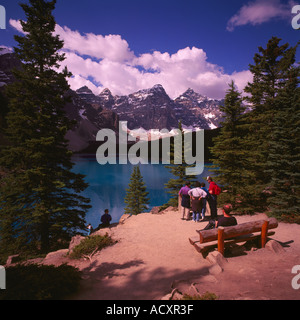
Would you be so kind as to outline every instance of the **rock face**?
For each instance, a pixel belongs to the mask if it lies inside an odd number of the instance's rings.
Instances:
[[[92,105],[86,101],[75,92],[71,90],[66,94],[71,98],[71,102],[66,105],[65,110],[68,118],[76,121],[74,128],[67,133],[66,137],[69,141],[69,148],[73,151],[81,151],[86,148],[92,143],[96,140],[97,132],[101,129],[105,128],[110,129],[114,131],[118,131],[118,118],[117,114],[110,110],[100,107],[100,105],[95,103],[95,100]],[[88,100],[91,101],[92,97],[88,96]]]
[[[111,110],[114,104],[114,98],[111,93],[109,89],[107,89],[107,88],[103,90],[98,97],[100,104],[100,105],[106,109],[110,109]]]
[[[84,86],[77,90],[76,91],[77,95],[84,101],[91,105],[92,106],[96,109],[97,109],[100,107],[101,101],[98,97],[94,95],[92,91],[86,86]]]
[[[178,128],[178,122],[181,121],[184,127],[195,128],[199,128],[208,130],[217,128],[222,120],[222,113],[219,109],[219,106],[224,104],[224,100],[214,100],[200,94],[189,88],[187,91],[174,100],[169,97],[161,85],[157,84],[151,88],[140,90],[126,96],[113,96],[108,88],[104,89],[98,96],[93,95],[91,91],[86,87],[79,88],[76,92],[82,99],[91,104],[97,109],[102,108],[111,110],[118,114],[120,121],[127,121],[127,127],[130,129],[137,129],[142,128],[146,130],[155,129],[167,129]]]
[[[214,129],[218,127],[222,118],[222,114],[220,110],[219,111],[219,106],[224,104],[224,100],[214,100],[195,92],[193,89],[190,88],[177,98],[175,99],[176,109],[176,118],[181,119],[183,123],[187,125],[187,126],[198,127],[202,129]]]
[[[155,85],[153,88],[142,90],[127,96],[116,96],[112,109],[118,114],[121,120],[128,121],[128,128],[130,129],[143,128],[147,130],[154,129],[158,129],[160,130],[165,128],[169,129],[173,127],[178,127],[178,122],[174,114],[175,104],[166,93],[164,89],[161,85]]]
[[[8,48],[0,46],[0,88],[14,81],[14,77],[12,73],[12,69],[14,68],[18,68],[21,66],[21,62],[17,59],[14,53]]]

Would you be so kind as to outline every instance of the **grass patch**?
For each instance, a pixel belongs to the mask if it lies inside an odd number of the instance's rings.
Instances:
[[[98,235],[94,235],[87,237],[83,240],[80,243],[80,244],[75,247],[70,254],[69,257],[73,259],[87,258],[91,259],[94,254],[98,251],[102,250],[104,248],[114,244],[116,242],[112,240],[112,238],[106,234],[104,236]]]

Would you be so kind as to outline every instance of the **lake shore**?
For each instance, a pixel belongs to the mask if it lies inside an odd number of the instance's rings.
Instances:
[[[232,257],[228,257],[220,272],[212,272],[211,263],[195,250],[187,238],[196,235],[196,230],[204,228],[208,221],[196,223],[191,220],[181,220],[181,213],[176,210],[167,210],[160,214],[143,213],[129,218],[123,222],[98,232],[103,234],[107,232],[117,243],[98,252],[91,261],[79,260],[71,260],[62,257],[55,262],[55,255],[49,257],[44,260],[45,264],[68,263],[79,268],[83,272],[80,291],[69,299],[80,300],[159,300],[163,298],[170,298],[170,294],[176,287],[180,292],[189,291],[191,295],[197,293],[202,294],[208,291],[217,295],[220,300],[234,299],[241,300],[280,300],[284,299],[293,300],[300,300],[300,290],[295,290],[290,283],[295,276],[291,271],[294,265],[300,265],[300,225],[284,223],[280,222],[275,234],[271,238],[279,242],[283,248],[277,254],[267,248],[254,250],[242,250]],[[265,214],[259,214],[252,216],[236,216],[238,223],[241,223],[266,218]]]

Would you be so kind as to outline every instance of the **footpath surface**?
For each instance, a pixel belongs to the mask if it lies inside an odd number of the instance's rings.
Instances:
[[[196,235],[196,231],[205,227],[207,221],[196,223],[191,220],[181,220],[180,212],[168,210],[163,214],[157,214],[145,213],[131,217],[122,224],[106,229],[101,230],[102,233],[108,232],[117,243],[110,247],[106,248],[94,256],[92,262],[83,260],[68,262],[79,268],[83,273],[80,292],[69,299],[110,300],[160,300],[176,287],[183,291],[192,286],[194,290],[191,294],[198,292],[202,294],[208,291],[217,295],[219,299],[256,300],[270,299],[275,300],[300,300],[300,290],[293,289],[292,282],[300,284],[300,277],[292,273],[292,268],[296,265],[300,265],[300,225],[280,223],[275,234],[272,238],[280,242],[284,249],[279,253],[275,253],[267,249],[249,250],[241,250],[232,257],[228,257],[222,272],[211,273],[211,263],[201,256],[189,242],[188,237]],[[253,216],[236,216],[238,223],[246,222],[265,218],[264,213]]]

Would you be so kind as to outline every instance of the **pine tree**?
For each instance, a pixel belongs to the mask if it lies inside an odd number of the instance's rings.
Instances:
[[[30,0],[30,4],[21,4],[28,21],[20,21],[26,36],[14,36],[19,45],[15,49],[15,53],[23,63],[22,68],[14,72],[17,81],[8,86],[6,93],[9,101],[9,112],[7,116],[7,126],[6,135],[10,142],[9,146],[2,151],[0,166],[5,169],[6,173],[1,182],[0,201],[0,237],[1,247],[8,251],[35,250],[39,248],[45,253],[59,241],[66,240],[84,227],[84,219],[89,200],[79,194],[88,186],[83,180],[84,176],[72,172],[71,152],[67,150],[66,132],[74,125],[65,115],[64,108],[67,100],[64,95],[69,88],[66,78],[71,75],[66,68],[61,72],[57,72],[59,65],[64,59],[64,55],[58,51],[63,47],[63,42],[53,34],[55,27],[55,22],[52,12],[55,7],[56,1]]]
[[[269,157],[267,164],[267,170],[271,177],[270,190],[270,195],[268,202],[272,215],[288,221],[300,223],[300,108],[300,89],[299,85],[300,81],[300,68],[299,65],[296,67],[290,67],[288,79],[276,97],[275,102],[276,111],[274,114],[272,124],[272,138],[270,142]]]
[[[4,129],[6,126],[6,117],[8,110],[8,102],[6,98],[3,94],[1,90],[0,92],[0,151],[5,143],[4,130]]]
[[[178,127],[181,133],[182,139],[182,148],[181,161],[176,161],[182,163],[177,164],[174,158],[175,157],[174,152],[174,139],[170,145],[170,155],[171,161],[170,159],[171,164],[164,167],[169,169],[172,174],[175,177],[170,179],[165,185],[165,188],[168,189],[168,193],[170,194],[170,198],[167,204],[163,205],[162,208],[169,206],[178,207],[178,195],[179,191],[184,184],[188,181],[193,182],[195,181],[195,176],[190,176],[186,174],[186,169],[192,166],[185,163],[184,156],[184,133],[182,127],[181,121],[180,120]],[[191,148],[193,147],[189,146]]]
[[[232,81],[225,97],[224,106],[220,106],[220,110],[224,113],[220,134],[213,140],[213,147],[210,149],[214,158],[212,160],[214,164],[216,175],[216,181],[223,186],[224,190],[227,190],[227,192],[222,193],[220,197],[220,202],[230,202],[234,207],[241,202],[241,194],[245,194],[245,189],[247,185],[242,185],[240,177],[246,175],[247,171],[243,166],[245,155],[241,146],[243,143],[242,139],[243,133],[243,116],[245,111],[245,107],[242,103],[241,93],[236,90],[233,80]]]
[[[245,115],[244,121],[243,152],[247,155],[242,167],[247,169],[248,174],[240,176],[242,185],[248,184],[247,194],[243,195],[250,200],[244,203],[244,209],[248,211],[263,210],[267,210],[267,199],[269,194],[268,189],[270,185],[271,177],[271,173],[268,169],[269,151],[272,138],[272,123],[276,109],[275,101],[277,96],[287,79],[287,71],[290,69],[294,62],[293,52],[295,52],[295,47],[289,48],[289,44],[280,45],[281,38],[272,37],[267,44],[266,49],[259,47],[259,52],[254,55],[254,64],[250,66],[250,70],[253,76],[253,81],[246,86],[245,91],[248,95],[246,101],[250,102],[252,111]]]
[[[5,126],[5,121],[6,115],[8,111],[7,100],[5,96],[3,94],[1,90],[0,93],[0,133],[2,132]]]
[[[135,166],[131,175],[130,182],[128,186],[128,189],[126,189],[126,195],[124,201],[126,205],[125,209],[125,213],[130,214],[136,215],[143,212],[147,209],[147,205],[149,204],[148,192],[146,191],[146,187],[141,174],[139,166]]]

